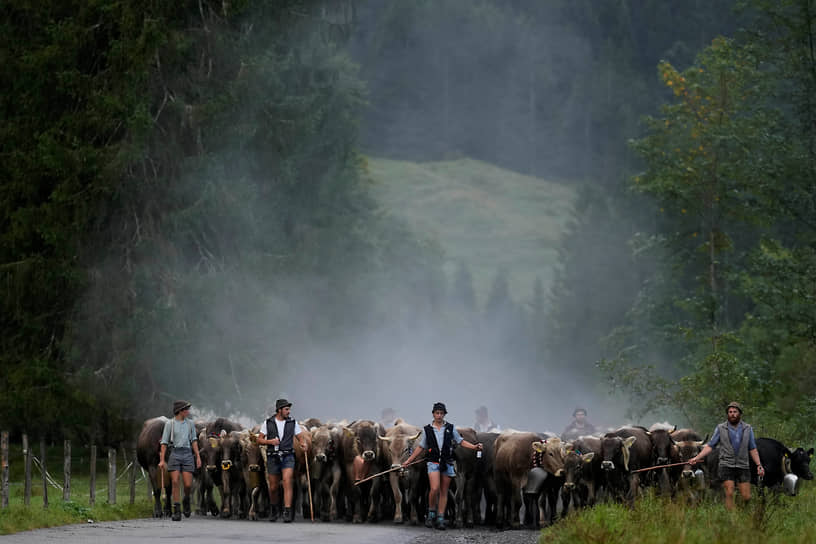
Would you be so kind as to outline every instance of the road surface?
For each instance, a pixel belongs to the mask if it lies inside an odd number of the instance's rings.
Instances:
[[[391,525],[387,523],[356,525],[343,522],[335,523],[311,522],[299,520],[292,524],[272,523],[265,520],[253,522],[193,516],[178,523],[167,519],[141,519],[65,526],[24,532],[0,537],[2,544],[101,544],[116,543],[127,544],[148,543],[175,544],[188,543],[203,544],[228,543],[243,541],[270,542],[277,544],[330,542],[336,544],[475,544],[491,543],[514,544],[535,544],[539,532],[527,530],[498,532],[488,529],[452,529],[441,531],[419,527]]]

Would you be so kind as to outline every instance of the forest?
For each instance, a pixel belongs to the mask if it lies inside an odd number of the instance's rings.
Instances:
[[[756,427],[783,439],[812,441],[816,431],[816,4],[813,0],[663,1],[517,0],[294,0],[260,1],[11,0],[0,8],[0,425],[14,435],[27,431],[113,444],[129,441],[144,418],[168,412],[173,399],[186,398],[204,410],[260,414],[276,392],[319,380],[317,358],[386,380],[411,363],[385,363],[394,354],[420,344],[433,362],[461,356],[471,364],[545,385],[557,377],[597,398],[617,394],[633,420],[668,419],[704,429],[715,424],[731,399],[745,404]],[[444,246],[383,208],[375,198],[370,165],[375,158],[423,163],[463,157],[567,185],[577,194],[551,283],[529,285],[527,297],[513,296],[507,284],[514,270],[500,268],[486,293],[476,292],[468,262],[448,271]],[[551,391],[559,403],[585,402]],[[406,385],[422,388],[421,375]]]

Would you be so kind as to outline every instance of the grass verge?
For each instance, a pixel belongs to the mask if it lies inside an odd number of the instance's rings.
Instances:
[[[758,494],[756,488],[752,488],[753,500],[732,512],[725,511],[721,497],[713,498],[692,506],[649,495],[638,501],[634,509],[619,504],[604,504],[572,514],[541,532],[539,542],[549,544],[603,543],[608,544],[753,544],[759,542],[766,544],[816,543],[816,490],[806,484],[798,497],[790,497],[774,493],[766,493],[764,501]]]
[[[41,474],[35,464],[32,468],[32,488],[30,506],[24,504],[24,481],[22,449],[19,444],[12,444],[10,450],[10,480],[9,508],[0,509],[0,535],[35,529],[69,524],[119,520],[152,516],[152,500],[148,498],[147,482],[141,479],[141,471],[137,472],[139,480],[136,484],[136,495],[134,504],[130,504],[130,491],[128,475],[121,474],[116,486],[116,504],[108,504],[107,458],[97,461],[96,499],[94,507],[89,506],[90,480],[87,448],[75,448],[72,455],[71,495],[69,501],[63,501],[63,491],[50,485],[48,489],[48,508],[43,508],[43,494]],[[63,459],[61,446],[52,446],[47,451],[47,468],[59,485],[63,485]],[[120,456],[118,462],[120,472],[125,466]]]

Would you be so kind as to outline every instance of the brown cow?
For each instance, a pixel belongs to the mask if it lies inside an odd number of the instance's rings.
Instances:
[[[544,481],[542,491],[546,500],[548,514],[546,521],[550,524],[554,523],[557,516],[557,507],[558,495],[564,482],[564,462],[565,444],[555,435],[541,434],[547,438],[533,444],[533,450],[539,453],[540,465],[547,473],[547,477]],[[525,511],[525,523],[538,527],[540,523],[539,513],[538,496],[525,493],[526,502],[524,507],[529,511],[529,515]]]
[[[258,520],[259,514],[263,517],[266,512],[265,506],[269,504],[268,483],[267,485],[265,454],[257,442],[257,432],[245,431],[238,434],[241,445],[241,469],[249,505],[249,510],[247,516],[249,520]]]
[[[404,522],[403,506],[407,506],[410,519],[412,524],[416,524],[422,513],[420,509],[421,495],[427,488],[427,483],[423,486],[421,481],[423,477],[427,480],[427,471],[424,463],[418,463],[399,471],[389,473],[389,483],[394,498],[395,508],[393,522],[399,524]],[[422,429],[410,424],[400,422],[387,430],[384,437],[379,437],[382,442],[383,465],[389,464],[392,468],[400,465],[406,461],[416,446],[418,440],[421,436]]]
[[[169,419],[163,416],[145,420],[137,441],[137,459],[141,467],[148,472],[154,499],[154,517],[160,518],[164,515],[169,517],[171,513],[171,499],[172,485],[168,472],[158,468],[160,453],[160,444],[165,424]],[[162,482],[164,482],[165,496],[164,508],[162,508],[161,496]],[[165,457],[166,462],[169,458],[169,450]]]
[[[570,443],[567,447],[564,462],[564,475],[565,479],[562,492],[563,514],[567,513],[571,502],[577,507],[591,506],[595,503],[597,490],[601,474],[601,443],[599,438],[592,436],[582,436]]]
[[[561,440],[556,438],[548,440],[548,444],[543,443],[541,436],[535,433],[512,431],[502,432],[496,440],[495,446],[494,473],[498,497],[496,521],[496,526],[502,529],[507,522],[514,528],[520,528],[520,520],[519,515],[521,490],[526,486],[528,474],[531,467],[531,457],[535,443],[547,451],[542,460],[547,464],[543,468],[549,473],[561,476],[563,472],[563,455],[561,451],[562,445]]]
[[[680,494],[688,502],[692,504],[696,504],[699,498],[697,492],[702,490],[698,488],[698,483],[694,477],[694,473],[695,469],[704,468],[703,464],[697,467],[692,467],[689,463],[680,467],[681,471],[680,476],[675,485],[675,492]],[[685,441],[676,442],[676,445],[680,462],[687,461],[698,454],[702,449],[705,442],[701,441],[687,440]]]
[[[310,472],[315,512],[324,521],[336,520],[338,515],[337,504],[338,496],[341,480],[341,470],[339,451],[342,438],[342,427],[326,425],[311,429],[312,457]]]
[[[221,518],[230,518],[237,508],[237,516],[242,519],[246,517],[247,508],[246,487],[242,471],[242,465],[241,460],[242,456],[241,431],[233,431],[228,434],[226,430],[222,430],[220,436],[220,446],[221,458],[220,462],[223,490],[223,496]]]
[[[220,469],[219,465],[221,457],[220,446],[220,438],[207,436],[206,431],[202,431],[199,435],[199,447],[202,464],[198,477],[199,489],[199,506],[197,513],[205,516],[208,512],[215,516],[219,515],[220,510],[213,496],[213,489],[218,488],[221,501],[223,504],[223,489]]]
[[[346,515],[351,517],[352,523],[361,523],[368,518],[374,519],[376,515],[376,499],[379,495],[381,485],[379,477],[359,485],[355,485],[355,470],[354,463],[355,457],[360,456],[363,461],[364,474],[360,475],[361,479],[369,475],[380,471],[383,460],[380,436],[382,434],[379,424],[369,420],[361,420],[343,428],[342,452],[343,458],[342,462],[346,478],[345,495],[349,500],[349,508]],[[362,513],[364,506],[368,506],[368,515]]]

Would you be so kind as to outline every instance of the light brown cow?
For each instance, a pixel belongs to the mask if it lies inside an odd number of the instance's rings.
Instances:
[[[507,523],[514,528],[520,527],[519,511],[521,504],[521,490],[526,486],[528,473],[531,467],[531,456],[534,451],[543,450],[542,462],[546,471],[559,477],[563,476],[563,444],[558,437],[543,441],[537,433],[510,431],[505,431],[497,438],[495,446],[494,473],[498,496],[498,504],[496,522],[498,527],[503,528]]]
[[[404,522],[403,501],[407,504],[409,511],[408,513],[413,524],[417,523],[420,505],[421,481],[424,472],[427,479],[427,475],[424,463],[418,463],[403,470],[389,473],[389,481],[395,504],[394,522],[399,524]],[[388,465],[392,468],[397,467],[408,459],[423,431],[418,427],[404,423],[399,423],[386,431],[385,437],[379,437],[382,442],[383,465]]]

